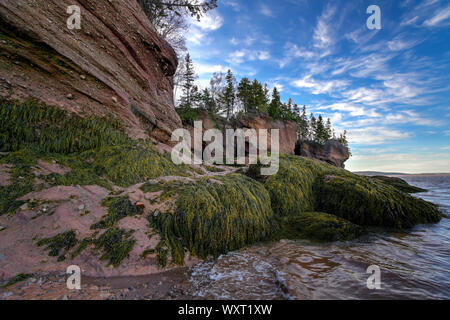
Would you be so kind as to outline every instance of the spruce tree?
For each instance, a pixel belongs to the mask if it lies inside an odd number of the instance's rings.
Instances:
[[[252,93],[250,80],[247,78],[242,78],[238,86],[237,91],[237,96],[242,104],[243,110],[246,115],[252,107]]]
[[[306,106],[303,106],[303,108],[301,113],[299,116],[298,126],[299,128],[298,135],[298,139],[302,141],[305,141],[309,139],[309,133],[310,133],[308,121],[306,113]]]
[[[327,136],[325,126],[322,115],[319,115],[318,119],[317,120],[315,134],[315,141],[319,143],[320,144],[324,144],[327,140]]]
[[[189,53],[185,56],[184,71],[181,76],[181,78],[183,83],[182,87],[183,91],[183,95],[181,97],[180,102],[180,108],[185,111],[191,110],[194,106],[194,101],[198,96],[198,89],[194,84],[196,77],[195,71],[194,70],[194,66]]]
[[[270,104],[269,105],[268,109],[268,113],[272,118],[277,119],[281,118],[282,114],[282,104],[280,95],[276,87],[274,87],[272,95],[272,99]]]
[[[312,141],[316,141],[316,130],[317,122],[315,117],[313,113],[310,114],[309,127],[309,140]]]
[[[236,80],[231,71],[232,70],[228,70],[225,80],[226,80],[226,85],[222,94],[221,98],[223,105],[223,110],[225,113],[228,121],[234,112],[235,102],[236,97],[235,86],[235,84]]]

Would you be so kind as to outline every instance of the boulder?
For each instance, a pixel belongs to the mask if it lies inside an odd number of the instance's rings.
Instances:
[[[295,154],[301,156],[310,158],[315,159],[326,162],[340,168],[345,168],[345,162],[350,158],[350,154],[348,148],[343,145],[339,142],[335,140],[331,140],[322,145],[308,141],[302,142],[298,142],[295,149]]]
[[[1,0],[0,5],[0,97],[22,101],[32,97],[49,104],[80,115],[110,117],[121,120],[128,134],[134,138],[152,137],[161,142],[167,142],[173,130],[181,127],[181,121],[174,109],[173,90],[173,77],[178,63],[174,50],[157,33],[136,1],[80,0]],[[67,8],[73,4],[81,8],[81,30],[67,28]]]

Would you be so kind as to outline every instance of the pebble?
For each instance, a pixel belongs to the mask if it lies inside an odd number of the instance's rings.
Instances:
[[[80,75],[80,77],[82,80],[86,80],[86,76],[84,75]]]
[[[119,102],[117,101],[119,100],[115,97],[112,97],[112,101],[115,103]]]
[[[0,225],[0,231],[2,231],[6,229],[6,228]]]
[[[74,99],[74,96],[72,94],[68,94],[66,97],[67,99],[72,100]]]
[[[83,204],[78,207],[78,208],[80,211],[85,209],[85,205]]]

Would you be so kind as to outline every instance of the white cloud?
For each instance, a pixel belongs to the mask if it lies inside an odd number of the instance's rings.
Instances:
[[[353,144],[372,145],[376,145],[385,143],[390,141],[394,141],[403,140],[411,137],[410,133],[403,132],[396,130],[383,127],[367,127],[365,128],[351,129],[348,133],[348,137],[349,141]]]
[[[215,12],[211,12],[213,13],[208,13],[201,18],[200,21],[193,19],[193,25],[194,25],[205,31],[213,31],[217,30],[221,28],[224,22],[224,20],[220,15]]]
[[[215,31],[221,28],[224,22],[224,20],[220,15],[215,12],[211,12],[213,13],[208,13],[202,17],[200,21],[193,18],[191,20],[189,31],[186,36],[186,40],[190,43],[198,46],[200,45],[204,45],[210,42],[207,38],[208,33]]]
[[[292,85],[298,88],[303,88],[307,89],[312,93],[316,95],[320,94],[329,93],[339,89],[345,88],[349,83],[348,81],[344,80],[329,80],[319,81],[314,79],[309,75],[294,81],[293,80]]]
[[[228,55],[227,62],[233,65],[238,65],[243,63],[246,61],[265,61],[271,58],[271,56],[269,52],[264,50],[254,50],[242,49],[244,50],[239,50],[232,52]]]
[[[284,56],[284,57],[278,61],[280,68],[283,68],[290,63],[291,63],[294,58],[302,58],[309,59],[314,57],[315,55],[314,53],[305,49],[300,48],[295,44],[289,42],[285,44],[284,51],[285,49]]]
[[[321,49],[329,49],[333,45],[335,41],[335,37],[332,24],[334,23],[332,18],[336,12],[336,8],[328,4],[322,14],[318,19],[316,27],[314,31],[313,39],[314,41],[314,47]],[[323,54],[328,54],[329,52],[327,51]]]
[[[267,5],[263,4],[261,4],[259,12],[264,15],[268,17],[272,17],[274,16],[273,12]]]
[[[435,12],[434,16],[424,21],[424,25],[430,27],[434,27],[439,25],[443,22],[444,22],[450,18],[450,6],[445,8],[440,9],[439,8],[437,12]]]

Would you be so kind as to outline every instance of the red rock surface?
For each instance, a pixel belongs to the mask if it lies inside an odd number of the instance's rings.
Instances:
[[[320,146],[316,144],[309,142],[304,142],[298,145],[296,149],[296,154],[302,156],[315,159],[326,162],[341,168],[345,168],[345,162],[350,158],[350,154],[348,149],[337,141],[332,140],[327,142],[324,146]]]
[[[129,134],[133,137],[138,138],[150,135],[162,142],[169,140],[171,131],[182,126],[180,120],[174,109],[172,76],[177,68],[177,58],[172,48],[159,37],[136,1],[100,0],[93,1],[81,0],[1,0],[0,5],[0,97],[22,100],[32,97],[72,112],[91,115],[112,116],[123,121]],[[81,30],[69,30],[67,26],[67,6],[78,5],[81,9]]]
[[[271,130],[275,129],[279,129],[279,152],[282,154],[293,155],[295,151],[295,147],[297,140],[297,135],[298,127],[296,123],[292,121],[273,120],[263,117],[257,117],[253,118],[248,118],[240,119],[240,123],[244,128],[255,129],[257,132],[261,129],[268,129],[268,149],[271,150]]]

